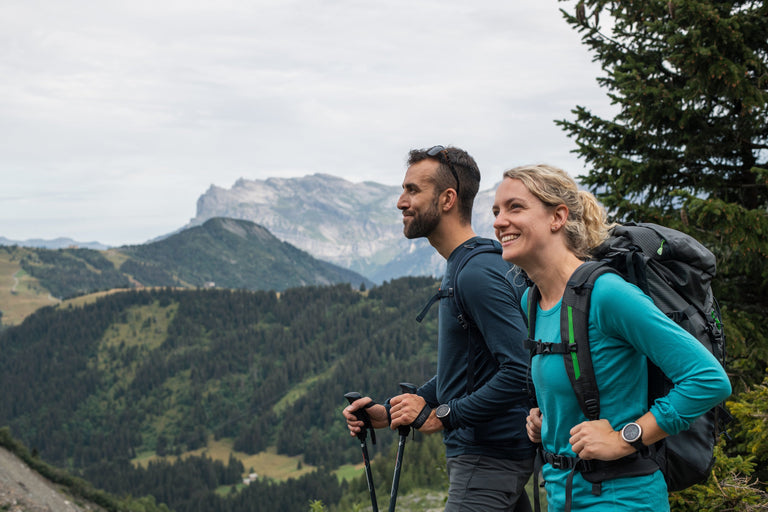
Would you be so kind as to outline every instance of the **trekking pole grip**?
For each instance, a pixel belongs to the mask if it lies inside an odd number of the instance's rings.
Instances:
[[[399,385],[401,390],[404,394],[416,394],[417,390],[417,386],[411,383],[405,382],[401,382]],[[407,436],[410,432],[411,428],[410,425],[403,425],[398,427],[398,431],[400,435],[404,435]]]
[[[368,451],[367,449],[366,438],[367,429],[370,428],[372,441],[375,445],[375,433],[369,416],[364,409],[374,404],[372,402],[363,408],[352,412],[359,421],[363,421],[364,426],[356,436],[360,442],[366,474],[366,479],[372,505],[372,512],[379,512],[376,496],[375,489]],[[344,395],[350,404],[363,397],[359,392],[349,392]]]
[[[363,408],[353,411],[353,413],[358,420],[363,422],[364,425],[360,432],[356,436],[359,440],[364,441],[366,437],[368,428],[371,430],[371,438],[373,443],[376,444],[375,433],[369,416],[365,410],[368,406],[373,405],[373,401],[369,405]],[[363,397],[359,392],[347,392],[344,396],[350,404]]]

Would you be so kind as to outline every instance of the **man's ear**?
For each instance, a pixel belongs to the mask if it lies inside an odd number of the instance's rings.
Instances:
[[[440,204],[442,211],[446,212],[458,206],[458,198],[456,192],[453,188],[449,188],[440,193]]]

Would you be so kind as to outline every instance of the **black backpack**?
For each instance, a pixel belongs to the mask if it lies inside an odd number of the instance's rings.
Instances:
[[[627,224],[614,227],[608,240],[593,251],[594,260],[583,264],[570,278],[563,297],[561,309],[561,343],[542,343],[530,339],[535,331],[536,305],[540,296],[535,286],[530,290],[528,303],[529,335],[528,345],[532,356],[541,353],[563,353],[566,367],[581,409],[589,420],[599,419],[599,395],[591,362],[588,339],[588,316],[591,290],[597,277],[607,272],[617,273],[630,282],[635,284],[649,296],[659,309],[699,340],[725,366],[725,336],[719,307],[712,293],[711,282],[716,270],[715,256],[695,239],[681,232],[651,223]],[[670,491],[680,490],[707,480],[714,462],[713,450],[722,429],[731,418],[722,403],[692,422],[690,429],[656,443],[650,453],[664,475]],[[673,385],[660,369],[648,361],[649,407],[654,399],[667,394]],[[572,351],[568,344],[568,328],[573,328],[580,379],[575,378]],[[613,468],[606,479],[623,476],[620,468]],[[568,320],[568,308],[572,309],[572,324]]]

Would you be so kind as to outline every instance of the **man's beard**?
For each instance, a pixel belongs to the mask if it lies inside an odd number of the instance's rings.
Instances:
[[[435,230],[439,223],[440,219],[437,197],[428,210],[422,213],[417,213],[411,217],[411,221],[405,225],[403,231],[406,238],[413,239],[427,237]]]

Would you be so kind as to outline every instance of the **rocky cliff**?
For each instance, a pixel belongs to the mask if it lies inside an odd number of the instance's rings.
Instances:
[[[389,186],[372,182],[354,183],[327,174],[315,174],[299,178],[271,178],[264,180],[240,179],[229,189],[212,186],[198,199],[196,215],[186,227],[198,225],[213,217],[227,217],[252,221],[266,227],[278,238],[308,252],[313,256],[353,270],[378,283],[393,278],[405,275],[442,275],[444,262],[424,240],[409,241],[403,237],[401,215],[395,206],[401,190],[399,186]],[[473,223],[477,232],[487,236],[492,234],[490,209],[495,191],[490,190],[479,193],[476,202]]]
[[[62,489],[46,479],[31,469],[15,455],[4,448],[0,446],[0,510],[14,512],[73,512],[102,511],[103,509],[80,499],[76,500],[63,493]]]

